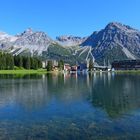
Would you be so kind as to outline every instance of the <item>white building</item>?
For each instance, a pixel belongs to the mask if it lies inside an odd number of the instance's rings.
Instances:
[[[42,67],[45,68],[47,67],[48,63],[48,61],[52,61],[52,65],[55,67],[59,66],[58,65],[58,61],[56,60],[45,60],[47,61],[42,61]]]

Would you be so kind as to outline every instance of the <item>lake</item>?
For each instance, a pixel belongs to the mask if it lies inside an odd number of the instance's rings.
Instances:
[[[132,74],[99,73],[85,74],[80,73],[78,74],[58,74],[36,75],[0,75],[0,140],[136,140],[140,139],[140,75]]]

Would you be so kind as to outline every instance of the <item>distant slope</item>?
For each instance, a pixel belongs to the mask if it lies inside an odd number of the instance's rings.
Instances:
[[[84,42],[87,38],[85,36],[84,38],[80,37],[72,36],[65,35],[63,36],[56,37],[56,41],[63,46],[67,47],[76,46],[77,46]]]

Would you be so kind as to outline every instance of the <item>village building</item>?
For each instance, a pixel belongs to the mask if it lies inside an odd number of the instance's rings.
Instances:
[[[117,70],[140,70],[140,60],[122,60],[120,61],[114,61],[112,64],[112,69]]]
[[[64,64],[64,71],[71,71],[71,68],[70,64],[66,64],[68,63]]]
[[[48,59],[44,61],[42,61],[42,67],[45,68],[47,67],[49,61],[51,61],[54,68],[58,67],[58,61],[56,60]]]
[[[78,70],[78,66],[76,65],[72,66],[71,67],[71,71],[77,71]]]

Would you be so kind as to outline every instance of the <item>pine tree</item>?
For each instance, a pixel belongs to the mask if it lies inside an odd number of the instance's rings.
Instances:
[[[2,53],[0,51],[0,70],[2,70]]]
[[[37,58],[34,58],[34,69],[36,69],[37,71],[38,67],[38,62]]]
[[[38,61],[40,61],[36,58],[32,57],[30,59],[31,65],[31,69],[33,69],[37,70],[39,68],[39,64]]]
[[[5,70],[6,68],[6,58],[7,54],[3,53],[2,54],[2,60],[1,58],[2,64],[2,70]]]
[[[39,58],[31,57],[20,56],[18,55],[19,56],[14,56],[11,54],[0,52],[0,70],[13,70],[14,68],[14,66],[26,68],[24,69],[35,69],[42,68],[42,63],[40,59]]]
[[[25,63],[25,69],[30,69],[31,65],[30,64],[30,57],[26,57],[25,60],[26,60]]]
[[[89,64],[89,71],[92,71],[94,67],[94,64],[92,59],[90,59]]]
[[[21,56],[19,56],[19,66],[20,68],[23,67],[23,57]]]
[[[14,65],[17,66],[17,61],[18,63],[17,57],[18,56],[14,56]]]
[[[10,54],[9,58],[10,56],[10,67],[9,65],[10,70],[13,70],[14,68],[14,57]]]
[[[26,68],[26,61],[27,61],[26,57],[23,56],[22,58],[23,60],[23,68],[27,69]]]
[[[4,58],[2,59],[5,59],[6,63],[5,64],[5,67],[3,63],[4,69],[10,70],[13,70],[14,68],[14,59],[12,55],[10,54],[4,54]]]
[[[64,64],[63,60],[59,60],[61,61],[58,61],[58,68],[61,70],[63,70],[64,66]]]
[[[33,69],[34,69],[34,60],[31,56],[30,61],[30,68]]]
[[[42,68],[42,61],[38,59],[38,68]]]
[[[53,67],[52,61],[48,61],[47,67],[47,71],[52,71]]]

